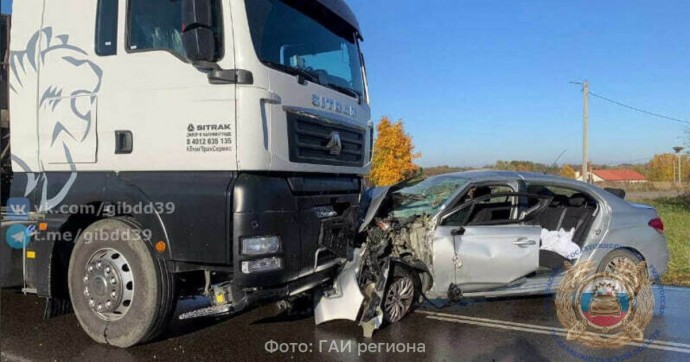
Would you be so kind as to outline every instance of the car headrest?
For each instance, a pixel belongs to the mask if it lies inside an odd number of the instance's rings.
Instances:
[[[541,185],[528,185],[526,190],[529,194],[545,196],[551,196],[555,194],[547,188]]]
[[[561,195],[554,195],[553,199],[552,200],[549,205],[549,206],[553,207],[557,207],[566,205],[567,204],[569,200],[567,196]]]
[[[475,191],[473,196],[474,198],[478,198],[484,196],[490,195],[491,193],[491,188],[487,187],[477,187]]]
[[[581,193],[578,193],[574,194],[569,198],[568,203],[569,205],[575,207],[579,207],[583,206],[587,204],[588,199],[586,195]]]

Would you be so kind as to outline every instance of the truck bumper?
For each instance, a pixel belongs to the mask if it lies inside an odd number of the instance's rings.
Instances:
[[[250,299],[270,299],[274,293],[284,296],[307,290],[332,278],[332,271],[352,257],[358,217],[361,185],[359,177],[307,176],[281,176],[258,174],[240,174],[234,185],[232,204],[232,224],[233,286],[236,291],[247,292]],[[279,252],[263,255],[242,255],[242,243],[246,238],[261,237],[277,237],[282,241]],[[249,273],[242,265],[259,259],[280,259],[280,269]]]

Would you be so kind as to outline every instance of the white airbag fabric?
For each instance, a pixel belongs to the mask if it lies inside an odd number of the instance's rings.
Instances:
[[[552,251],[562,256],[567,259],[575,259],[580,255],[581,251],[580,247],[572,241],[575,230],[573,227],[570,231],[566,231],[562,228],[557,231],[550,231],[546,229],[542,229],[541,234],[541,245],[540,249]]]

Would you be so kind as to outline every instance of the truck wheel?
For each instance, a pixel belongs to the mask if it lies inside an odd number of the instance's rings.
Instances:
[[[154,338],[160,334],[172,314],[176,301],[174,277],[167,269],[164,261],[156,258],[147,241],[143,239],[142,232],[131,220],[124,218],[112,218],[98,221],[86,228],[77,241],[73,250],[69,264],[68,277],[69,290],[73,308],[82,328],[95,341],[125,348]]]
[[[384,318],[387,323],[395,323],[400,320],[412,310],[413,306],[419,299],[421,291],[421,283],[417,274],[402,266],[398,265],[393,265],[392,276],[385,290],[383,304]]]

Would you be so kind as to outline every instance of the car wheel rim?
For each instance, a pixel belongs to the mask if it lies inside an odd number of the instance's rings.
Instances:
[[[109,321],[113,321],[122,318],[130,308],[134,293],[134,276],[129,263],[123,255],[114,249],[106,248],[92,254],[85,266],[83,281],[84,286],[83,295],[89,308],[100,318]]]
[[[414,285],[411,279],[407,277],[396,279],[391,285],[385,299],[385,311],[388,316],[389,321],[392,323],[399,321],[408,311],[412,305],[414,293]]]
[[[624,258],[622,257],[616,257],[612,259],[611,259],[606,266],[605,272],[614,273],[616,272],[616,270],[620,269],[620,265],[622,264]]]
[[[606,266],[605,271],[611,273],[616,273],[627,272],[636,270],[637,265],[639,262],[639,260],[634,260],[628,257],[623,256],[619,256],[610,260]],[[644,274],[645,278],[648,278],[649,273],[645,269]]]
[[[635,263],[630,259],[626,257],[620,256],[619,256],[610,260],[606,267],[606,272],[614,273],[621,270],[624,270],[624,268],[629,268],[632,263],[633,267]]]

